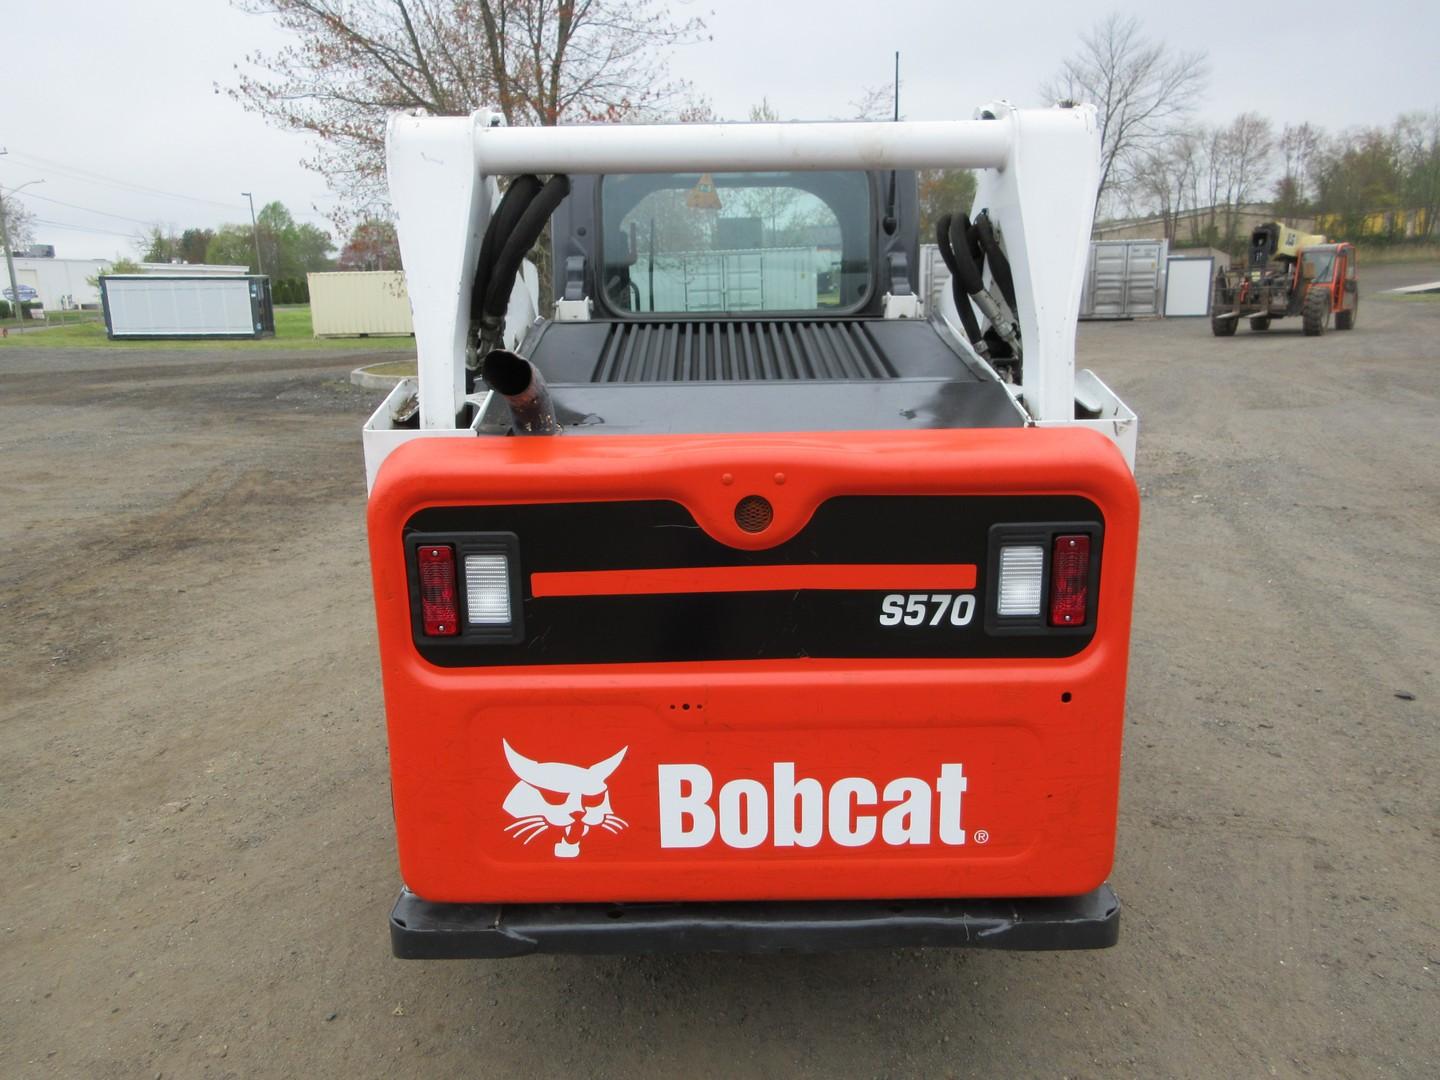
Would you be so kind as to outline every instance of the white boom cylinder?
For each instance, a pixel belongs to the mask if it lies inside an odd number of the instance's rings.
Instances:
[[[517,128],[483,127],[478,130],[475,145],[478,169],[488,175],[532,173],[602,173],[863,170],[927,168],[1001,169],[1006,163],[1012,141],[1012,125],[1004,120],[946,121],[725,124],[589,125]]]

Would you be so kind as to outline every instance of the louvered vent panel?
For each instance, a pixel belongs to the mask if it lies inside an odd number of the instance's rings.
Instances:
[[[857,322],[735,321],[727,320],[654,323],[618,322],[612,325],[590,381],[600,383],[659,382],[869,380],[896,378],[896,373],[876,347],[863,324]]]

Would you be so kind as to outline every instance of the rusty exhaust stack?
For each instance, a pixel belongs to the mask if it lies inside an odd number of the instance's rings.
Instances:
[[[539,370],[528,360],[509,350],[495,349],[486,354],[481,366],[482,375],[487,385],[506,399],[512,414],[515,435],[553,435],[560,432],[552,400]]]

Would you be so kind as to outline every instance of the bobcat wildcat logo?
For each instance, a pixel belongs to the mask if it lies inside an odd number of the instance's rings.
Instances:
[[[515,819],[505,830],[528,845],[534,839],[555,829],[562,833],[554,843],[553,854],[561,858],[574,858],[580,854],[580,841],[595,826],[617,834],[629,824],[612,812],[607,779],[624,758],[629,746],[606,759],[588,767],[558,762],[538,762],[520,754],[502,739],[505,756],[518,781],[505,798],[502,808]]]

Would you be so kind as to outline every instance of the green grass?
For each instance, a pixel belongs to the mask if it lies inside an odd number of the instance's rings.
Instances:
[[[1440,293],[1420,293],[1404,294],[1388,292],[1375,293],[1373,298],[1384,302],[1393,303],[1440,304]]]
[[[0,326],[12,330],[20,328],[27,330],[42,327],[73,324],[104,320],[100,311],[76,310],[74,311],[49,311],[45,320],[26,319],[23,323],[15,317],[0,318]]]
[[[1440,261],[1440,245],[1431,244],[1399,243],[1388,245],[1368,245],[1362,241],[1356,245],[1360,271],[1363,276],[1366,265],[1381,265],[1403,263],[1430,262]]]
[[[0,347],[90,347],[114,349],[210,350],[221,349],[241,351],[293,350],[348,351],[359,349],[386,351],[413,349],[413,340],[408,338],[336,338],[318,339],[314,337],[308,304],[275,308],[276,335],[272,338],[228,340],[108,340],[102,321],[91,321],[42,329],[45,324],[26,322],[24,332],[11,331],[8,337],[0,338]]]

